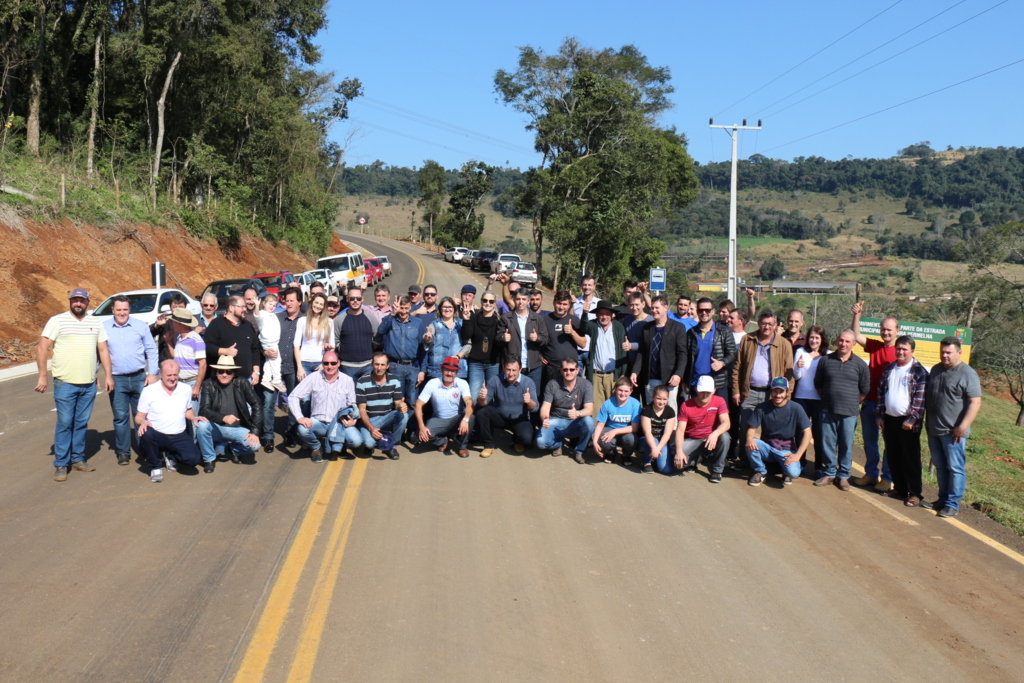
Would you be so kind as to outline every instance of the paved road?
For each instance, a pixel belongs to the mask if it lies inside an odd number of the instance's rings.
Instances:
[[[894,680],[1003,681],[1024,679],[1024,651],[1020,646],[1024,566],[943,520],[872,495],[814,489],[806,479],[784,489],[777,480],[755,489],[734,478],[712,486],[704,476],[666,477],[501,450],[489,459],[403,452],[400,462],[377,459],[310,464],[304,452],[261,454],[257,466],[221,464],[214,475],[172,476],[153,486],[137,465],[118,467],[106,445],[110,408],[101,395],[92,418],[95,474],[72,473],[65,485],[51,482],[52,397],[33,395],[30,380],[12,380],[0,388],[0,680],[195,681],[745,680]],[[431,280],[446,292],[473,276],[407,245],[388,244],[396,266],[391,289]],[[371,252],[383,250],[365,238],[350,237]]]

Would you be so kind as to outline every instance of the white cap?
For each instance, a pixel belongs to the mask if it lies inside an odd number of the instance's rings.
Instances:
[[[709,375],[704,375],[699,378],[696,387],[697,392],[706,392],[715,393],[716,389],[714,379]]]

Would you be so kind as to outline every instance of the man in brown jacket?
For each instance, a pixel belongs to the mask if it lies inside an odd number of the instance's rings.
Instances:
[[[737,360],[733,368],[731,387],[733,404],[741,408],[740,433],[744,434],[750,417],[755,407],[769,399],[768,385],[773,377],[784,377],[789,381],[791,393],[794,388],[792,368],[794,352],[790,342],[777,333],[777,322],[775,314],[769,309],[763,309],[758,316],[758,331],[745,335],[737,349]],[[744,454],[742,448],[734,448],[734,457]]]

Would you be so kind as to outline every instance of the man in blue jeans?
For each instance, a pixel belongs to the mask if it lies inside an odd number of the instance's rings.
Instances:
[[[777,462],[782,466],[784,485],[790,485],[801,473],[801,459],[811,441],[811,424],[802,406],[790,400],[789,381],[783,377],[775,377],[769,385],[770,400],[758,405],[750,416],[746,436],[746,448],[754,473],[747,482],[751,486],[759,486],[768,472],[764,462],[769,460]],[[754,439],[754,430],[761,427],[761,439]],[[794,449],[798,436],[800,444]]]
[[[218,446],[227,450],[232,462],[240,464],[240,455],[256,452],[260,445],[260,435],[262,430],[263,404],[249,380],[236,376],[240,368],[231,356],[221,356],[216,364],[211,366],[212,376],[204,381],[202,387],[199,420],[196,425],[197,440],[202,456],[205,474],[214,472]]]
[[[96,393],[95,360],[97,351],[105,374],[104,388],[110,393],[114,386],[106,332],[99,319],[86,313],[90,298],[86,289],[77,288],[69,293],[69,311],[50,317],[37,344],[38,381],[34,391],[44,393],[48,386],[47,363],[49,351],[53,348],[52,369],[57,418],[54,440],[54,481],[66,481],[68,468],[88,472],[96,469],[85,461],[85,436]]]
[[[356,400],[360,415],[360,434],[362,438],[362,450],[371,454],[385,431],[391,433],[394,441],[403,434],[410,415],[409,408],[404,399],[402,384],[389,370],[390,365],[386,354],[382,352],[375,352],[372,358],[372,370],[361,376],[356,382]],[[399,459],[398,449],[394,447],[384,453],[392,460]]]
[[[869,355],[870,390],[861,407],[861,425],[865,454],[865,474],[851,482],[859,486],[873,486],[877,492],[886,493],[892,489],[892,477],[888,460],[884,449],[880,450],[879,445],[881,431],[877,426],[876,414],[878,386],[884,369],[896,361],[895,340],[900,336],[898,322],[894,317],[887,317],[882,320],[879,327],[879,335],[882,340],[870,339],[861,333],[860,318],[864,302],[856,302],[852,308],[853,315],[852,328],[858,342]]]
[[[970,427],[981,408],[981,386],[978,372],[962,361],[961,342],[959,338],[951,336],[940,341],[940,363],[932,367],[926,391],[926,420],[929,446],[932,460],[935,466],[939,492],[936,502],[922,501],[922,508],[937,508],[940,517],[952,517],[957,515],[966,484],[965,457],[966,441],[970,432]]]
[[[821,358],[815,375],[814,384],[822,400],[821,420],[822,448],[825,465],[824,474],[813,484],[820,487],[835,483],[842,491],[850,491],[849,479],[852,462],[852,446],[861,402],[870,390],[870,377],[867,363],[852,353],[855,337],[854,331],[847,329],[840,333],[836,341],[837,350]]]
[[[564,358],[562,362],[561,372],[562,376],[561,381],[552,381],[544,389],[540,415],[542,426],[536,438],[536,445],[539,450],[553,449],[552,456],[556,457],[562,455],[562,446],[565,439],[575,440],[575,461],[580,464],[585,464],[584,453],[591,439],[595,429],[593,388],[591,383],[579,375],[579,362],[573,358]]]
[[[130,317],[130,302],[126,295],[115,295],[112,299],[112,317],[102,322],[108,338],[107,344],[111,360],[114,389],[109,395],[113,417],[115,454],[119,465],[128,465],[131,458],[130,454],[132,443],[132,419],[137,411],[139,397],[143,388],[159,380],[158,351],[148,325],[139,319]]]
[[[323,356],[320,369],[310,373],[291,391],[288,400],[289,408],[298,425],[297,431],[300,442],[311,450],[311,462],[318,463],[323,461],[321,445],[321,439],[325,440],[327,453],[343,451],[345,443],[353,450],[362,443],[355,416],[357,412],[354,383],[351,378],[340,372],[340,362],[335,351],[329,349]],[[310,397],[310,417],[305,417],[302,412],[301,401]],[[336,440],[331,439],[336,424],[339,428],[340,438]]]
[[[389,359],[391,372],[402,384],[406,404],[413,407],[416,403],[420,387],[424,381],[425,375],[423,369],[425,350],[422,340],[425,332],[424,316],[411,316],[411,300],[404,296],[397,296],[392,306],[392,315],[385,318],[378,326],[373,342],[384,351]],[[414,424],[407,424],[408,441],[415,443],[418,426]],[[396,435],[396,442],[402,435]]]

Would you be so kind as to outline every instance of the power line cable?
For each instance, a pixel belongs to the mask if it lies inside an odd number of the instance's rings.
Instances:
[[[712,116],[713,118],[741,103],[747,99],[788,74],[841,41],[883,14],[902,2],[904,0],[897,0],[893,4],[878,13],[803,60],[750,93]]]
[[[483,142],[504,148],[509,151],[535,156],[537,152],[527,147],[509,142],[454,124],[376,99],[365,97],[355,103],[366,106],[427,125],[475,139],[477,141]]]
[[[992,10],[1009,1],[1010,0],[1002,0],[1002,1],[960,22],[913,45],[878,62],[868,67],[818,91],[786,106],[780,109],[763,116],[762,118],[768,118],[776,115],[829,90],[875,68],[924,44],[947,33],[960,26]],[[774,105],[769,105],[766,109]],[[782,101],[781,99],[776,104]]]
[[[904,101],[831,127],[817,132],[765,150],[765,153],[817,136],[902,106],[944,91],[1024,62],[1024,58],[1015,61],[963,80]]]
[[[960,0],[954,4],[904,32],[870,50],[799,89],[794,91],[770,104],[763,107],[758,111],[753,114],[750,118],[756,116],[762,112],[769,109],[836,73],[877,51],[935,19],[967,1],[968,0]]]
[[[479,155],[463,150],[451,147],[399,131],[394,130],[359,118],[351,118],[350,121],[375,128],[379,130],[410,139],[426,144],[442,148],[446,150],[458,153],[463,154],[472,159],[479,160],[485,160],[496,164],[509,163],[499,161],[495,159]]]

